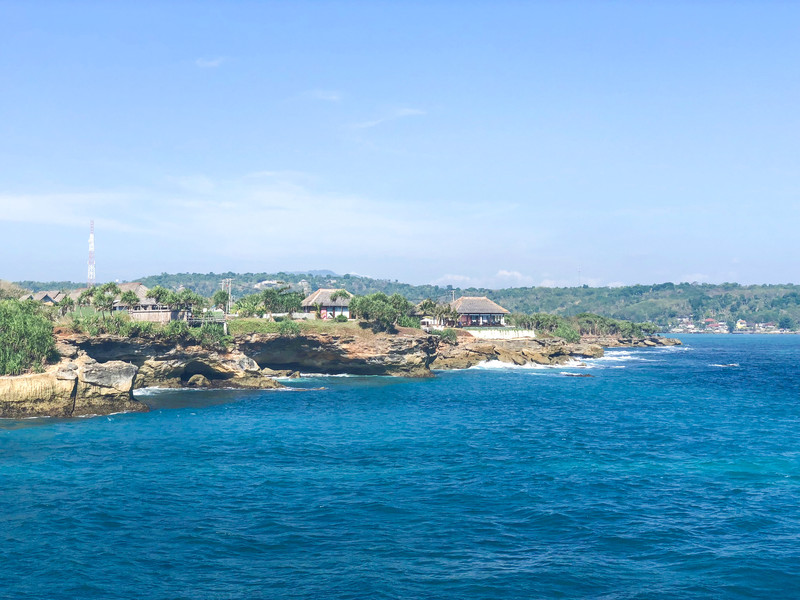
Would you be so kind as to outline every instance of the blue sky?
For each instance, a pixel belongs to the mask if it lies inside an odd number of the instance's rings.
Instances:
[[[800,3],[765,2],[11,2],[0,0],[0,279],[85,279],[89,219],[97,222],[97,280],[129,279],[164,271],[262,271],[328,269],[419,283],[466,285],[608,285],[678,281],[798,282],[800,93]]]

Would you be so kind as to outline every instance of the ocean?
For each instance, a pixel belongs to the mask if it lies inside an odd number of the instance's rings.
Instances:
[[[800,336],[727,336],[685,336],[681,347],[608,350],[607,357],[569,368],[474,368],[419,381],[377,377],[310,377],[288,383],[296,389],[285,391],[227,391],[147,390],[140,396],[154,411],[80,419],[0,420],[0,598],[275,599],[441,598],[448,599],[559,598],[798,598],[800,588]]]

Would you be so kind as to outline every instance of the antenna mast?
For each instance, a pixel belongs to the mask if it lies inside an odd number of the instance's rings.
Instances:
[[[95,254],[94,231],[94,220],[90,220],[89,250],[88,267],[88,277],[87,279],[88,287],[91,288],[95,286],[96,277],[95,266]]]

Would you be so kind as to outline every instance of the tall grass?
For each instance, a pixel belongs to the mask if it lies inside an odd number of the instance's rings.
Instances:
[[[54,343],[52,322],[39,304],[31,301],[3,300],[0,304],[0,375],[17,375],[30,370],[39,371],[43,369],[46,360],[54,354]]]

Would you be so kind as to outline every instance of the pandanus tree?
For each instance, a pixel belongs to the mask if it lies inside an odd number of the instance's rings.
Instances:
[[[146,297],[153,299],[157,304],[162,305],[168,305],[168,300],[171,300],[170,296],[175,294],[167,289],[161,286],[156,286],[149,290]]]
[[[61,301],[58,303],[58,307],[59,311],[62,316],[75,309],[75,302],[72,297],[65,294]]]
[[[88,306],[92,304],[92,300],[98,288],[90,287],[85,289],[79,294],[77,302],[78,306]]]
[[[130,290],[129,290],[122,293],[120,297],[120,303],[124,306],[130,311],[132,307],[139,304],[140,300],[136,293]]]
[[[104,322],[105,322],[106,318],[105,312],[111,312],[116,298],[120,295],[121,291],[118,285],[112,281],[99,287],[93,296],[92,303],[96,309],[100,311]]]

